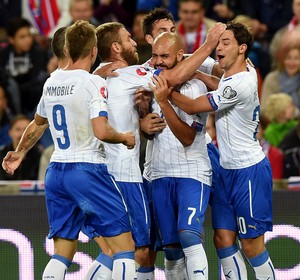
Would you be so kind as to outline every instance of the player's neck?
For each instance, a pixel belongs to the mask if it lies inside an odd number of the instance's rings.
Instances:
[[[103,63],[121,62],[126,66],[128,66],[128,63],[121,57],[110,57],[109,59],[105,60],[103,60]]]
[[[89,60],[85,59],[80,59],[75,62],[73,62],[69,61],[69,64],[63,69],[68,70],[84,70],[88,72],[90,72],[91,66],[91,62]]]
[[[247,71],[246,62],[245,60],[241,61],[237,61],[233,64],[226,68],[224,74],[224,78],[226,78],[238,73],[242,72]]]

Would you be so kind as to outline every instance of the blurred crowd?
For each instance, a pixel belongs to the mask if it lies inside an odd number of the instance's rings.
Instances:
[[[51,38],[58,27],[67,26],[80,19],[88,21],[96,26],[104,22],[117,21],[124,24],[136,42],[141,64],[151,57],[151,46],[146,42],[141,25],[144,16],[153,8],[164,6],[172,13],[177,22],[176,28],[184,43],[186,53],[192,53],[205,41],[207,30],[217,21],[226,22],[232,20],[238,21],[248,26],[255,36],[254,46],[249,56],[256,68],[259,82],[259,94],[261,105],[261,120],[257,135],[263,149],[271,163],[274,179],[280,179],[292,176],[300,176],[300,126],[299,119],[300,97],[300,0],[254,0],[250,1],[236,0],[147,0],[8,0],[0,0],[0,134],[1,160],[8,150],[14,150],[25,128],[32,118],[41,95],[44,82],[57,67],[57,62],[51,51]],[[40,141],[38,146],[29,153],[20,170],[13,176],[7,174],[1,169],[0,180],[8,180],[43,179],[43,172],[39,174],[39,161],[45,161],[43,153],[51,154],[53,150],[51,135],[46,133]],[[212,113],[207,129],[217,144],[214,129]],[[100,63],[98,59],[94,67]]]

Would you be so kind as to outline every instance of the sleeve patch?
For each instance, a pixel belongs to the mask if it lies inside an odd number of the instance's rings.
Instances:
[[[237,94],[238,93],[229,86],[226,86],[223,91],[222,94],[223,97],[227,99],[231,99],[235,97]]]

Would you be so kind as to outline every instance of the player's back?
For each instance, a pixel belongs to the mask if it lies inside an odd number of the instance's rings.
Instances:
[[[90,74],[86,71],[82,70],[57,70],[45,83],[43,91],[43,96],[38,109],[38,113],[47,118],[49,123],[51,134],[56,148],[50,161],[67,162],[91,162],[96,163],[103,162],[103,158],[99,150],[100,141],[94,135],[91,123],[91,119],[99,116],[102,111],[106,116],[106,108],[105,101],[100,95],[100,88],[104,85],[104,81],[100,77]]]

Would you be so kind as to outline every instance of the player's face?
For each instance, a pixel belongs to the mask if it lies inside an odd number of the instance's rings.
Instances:
[[[239,53],[239,47],[238,43],[235,38],[233,32],[230,30],[226,30],[222,35],[219,40],[219,42],[216,49],[216,53],[217,59],[221,68],[225,70],[228,70],[236,61],[238,57]]]
[[[128,64],[129,65],[133,65],[137,64],[139,59],[136,47],[137,45],[135,41],[131,38],[131,34],[124,28],[122,28],[119,30],[120,40],[121,40],[122,52],[121,54],[123,58]]]
[[[300,72],[300,50],[297,48],[290,50],[284,60],[284,67],[286,71],[289,76],[293,76]]]
[[[161,19],[159,20],[158,20],[153,23],[153,27],[152,34],[153,40],[159,35],[162,33],[167,32],[175,33],[176,30],[174,22],[168,19]]]
[[[155,69],[161,68],[164,69],[171,69],[176,66],[177,62],[177,53],[173,45],[168,42],[167,43],[161,42],[162,43],[158,42],[153,45],[152,50],[152,58],[151,62],[153,63]]]

